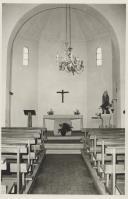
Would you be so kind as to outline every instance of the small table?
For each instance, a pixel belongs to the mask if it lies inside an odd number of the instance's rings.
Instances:
[[[43,118],[43,127],[47,128],[46,127],[46,123],[45,122],[46,118],[48,120],[54,120],[54,134],[56,134],[57,136],[58,132],[59,123],[68,122],[68,123],[72,120],[74,120],[79,119],[80,121],[80,130],[83,129],[83,115],[44,115]]]
[[[93,116],[92,119],[97,119],[101,120],[101,125],[98,127],[103,128],[110,128],[111,126],[110,122],[111,120],[111,114],[101,114],[101,116]]]

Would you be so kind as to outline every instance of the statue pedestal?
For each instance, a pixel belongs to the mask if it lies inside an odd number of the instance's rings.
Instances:
[[[110,128],[111,126],[111,122],[110,124],[111,118],[111,114],[101,114],[102,123],[102,127],[105,128]]]

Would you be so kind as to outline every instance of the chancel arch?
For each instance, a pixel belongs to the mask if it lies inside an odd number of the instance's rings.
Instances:
[[[76,107],[81,110],[80,112],[85,114],[85,125],[91,126],[92,124],[91,116],[96,113],[99,105],[100,105],[101,95],[105,89],[108,89],[111,99],[119,99],[114,103],[116,104],[114,120],[114,125],[123,125],[123,121],[121,121],[122,110],[124,109],[123,95],[124,91],[120,81],[121,75],[121,65],[122,55],[120,61],[120,44],[118,32],[111,22],[106,13],[103,15],[100,6],[80,5],[71,5],[73,19],[72,20],[74,32],[72,30],[72,42],[74,53],[81,54],[83,59],[85,59],[85,71],[81,76],[73,77],[68,74],[67,75],[56,70],[55,56],[59,49],[63,51],[63,44],[65,37],[64,23],[65,6],[59,5],[40,5],[31,9],[22,16],[20,18],[11,32],[10,39],[8,43],[7,75],[6,104],[6,125],[10,125],[17,120],[16,125],[25,125],[26,123],[24,115],[22,115],[20,119],[22,122],[17,119],[18,113],[22,114],[23,110],[28,106],[31,108],[36,108],[38,111],[38,118],[35,119],[35,125],[41,125],[42,114],[52,108],[57,112],[64,113],[63,111],[69,111],[69,106],[72,113]],[[17,56],[15,53],[19,50],[23,43],[23,41],[31,46],[33,59],[34,59],[31,66],[27,68],[24,68],[16,61],[22,58],[12,59]],[[105,46],[105,55],[103,59],[107,60],[106,53],[109,57],[109,62],[105,63],[106,71],[101,68],[96,68],[96,61],[95,57],[96,53],[96,48],[100,45]],[[68,89],[66,85],[71,86],[70,90],[72,95],[67,95],[67,104],[56,104],[57,97],[56,92],[59,89]],[[22,81],[22,74],[18,80],[19,84],[18,86],[15,74],[17,73],[17,76],[22,73],[25,79],[26,74],[26,85]],[[53,82],[48,81],[46,86],[46,75],[49,79],[52,72],[53,74]],[[47,107],[43,101],[54,99],[51,104],[50,100]],[[75,82],[77,86],[78,96],[75,92]],[[14,95],[9,95],[9,91],[14,91]],[[100,88],[94,90],[94,84]],[[96,94],[98,97],[94,102],[93,99]],[[20,95],[16,97],[16,93],[19,90]],[[25,87],[30,91],[25,92]],[[18,109],[16,114],[13,109]],[[54,86],[50,91],[51,85]],[[57,25],[59,21],[59,28]],[[32,69],[33,67],[33,71],[28,71]],[[18,98],[20,104],[19,108]],[[110,76],[111,76],[111,80],[109,81]],[[64,84],[68,81],[67,85]]]

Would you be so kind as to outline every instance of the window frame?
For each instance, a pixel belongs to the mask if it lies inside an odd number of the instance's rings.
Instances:
[[[29,64],[29,47],[27,46],[23,46],[23,54],[22,65],[24,66],[28,66]],[[24,51],[27,50],[27,52]],[[25,62],[26,62],[26,63],[25,64]]]
[[[99,67],[103,66],[103,51],[102,47],[97,47],[96,50],[96,66]],[[100,52],[97,51],[101,50],[100,51]],[[99,63],[98,64],[98,62],[99,62]]]

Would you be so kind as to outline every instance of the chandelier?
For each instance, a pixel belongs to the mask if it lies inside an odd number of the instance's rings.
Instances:
[[[81,60],[77,57],[72,54],[73,47],[72,49],[71,44],[71,11],[70,6],[69,4],[69,9],[67,8],[67,4],[66,7],[66,37],[65,46],[64,55],[63,57],[58,55],[56,56],[57,60],[57,66],[58,66],[60,71],[65,71],[69,73],[71,72],[74,76],[74,74],[78,74],[82,72],[84,69],[84,65],[83,60]],[[68,35],[68,15],[69,17],[69,38]],[[68,9],[69,11],[69,16],[68,13]]]

